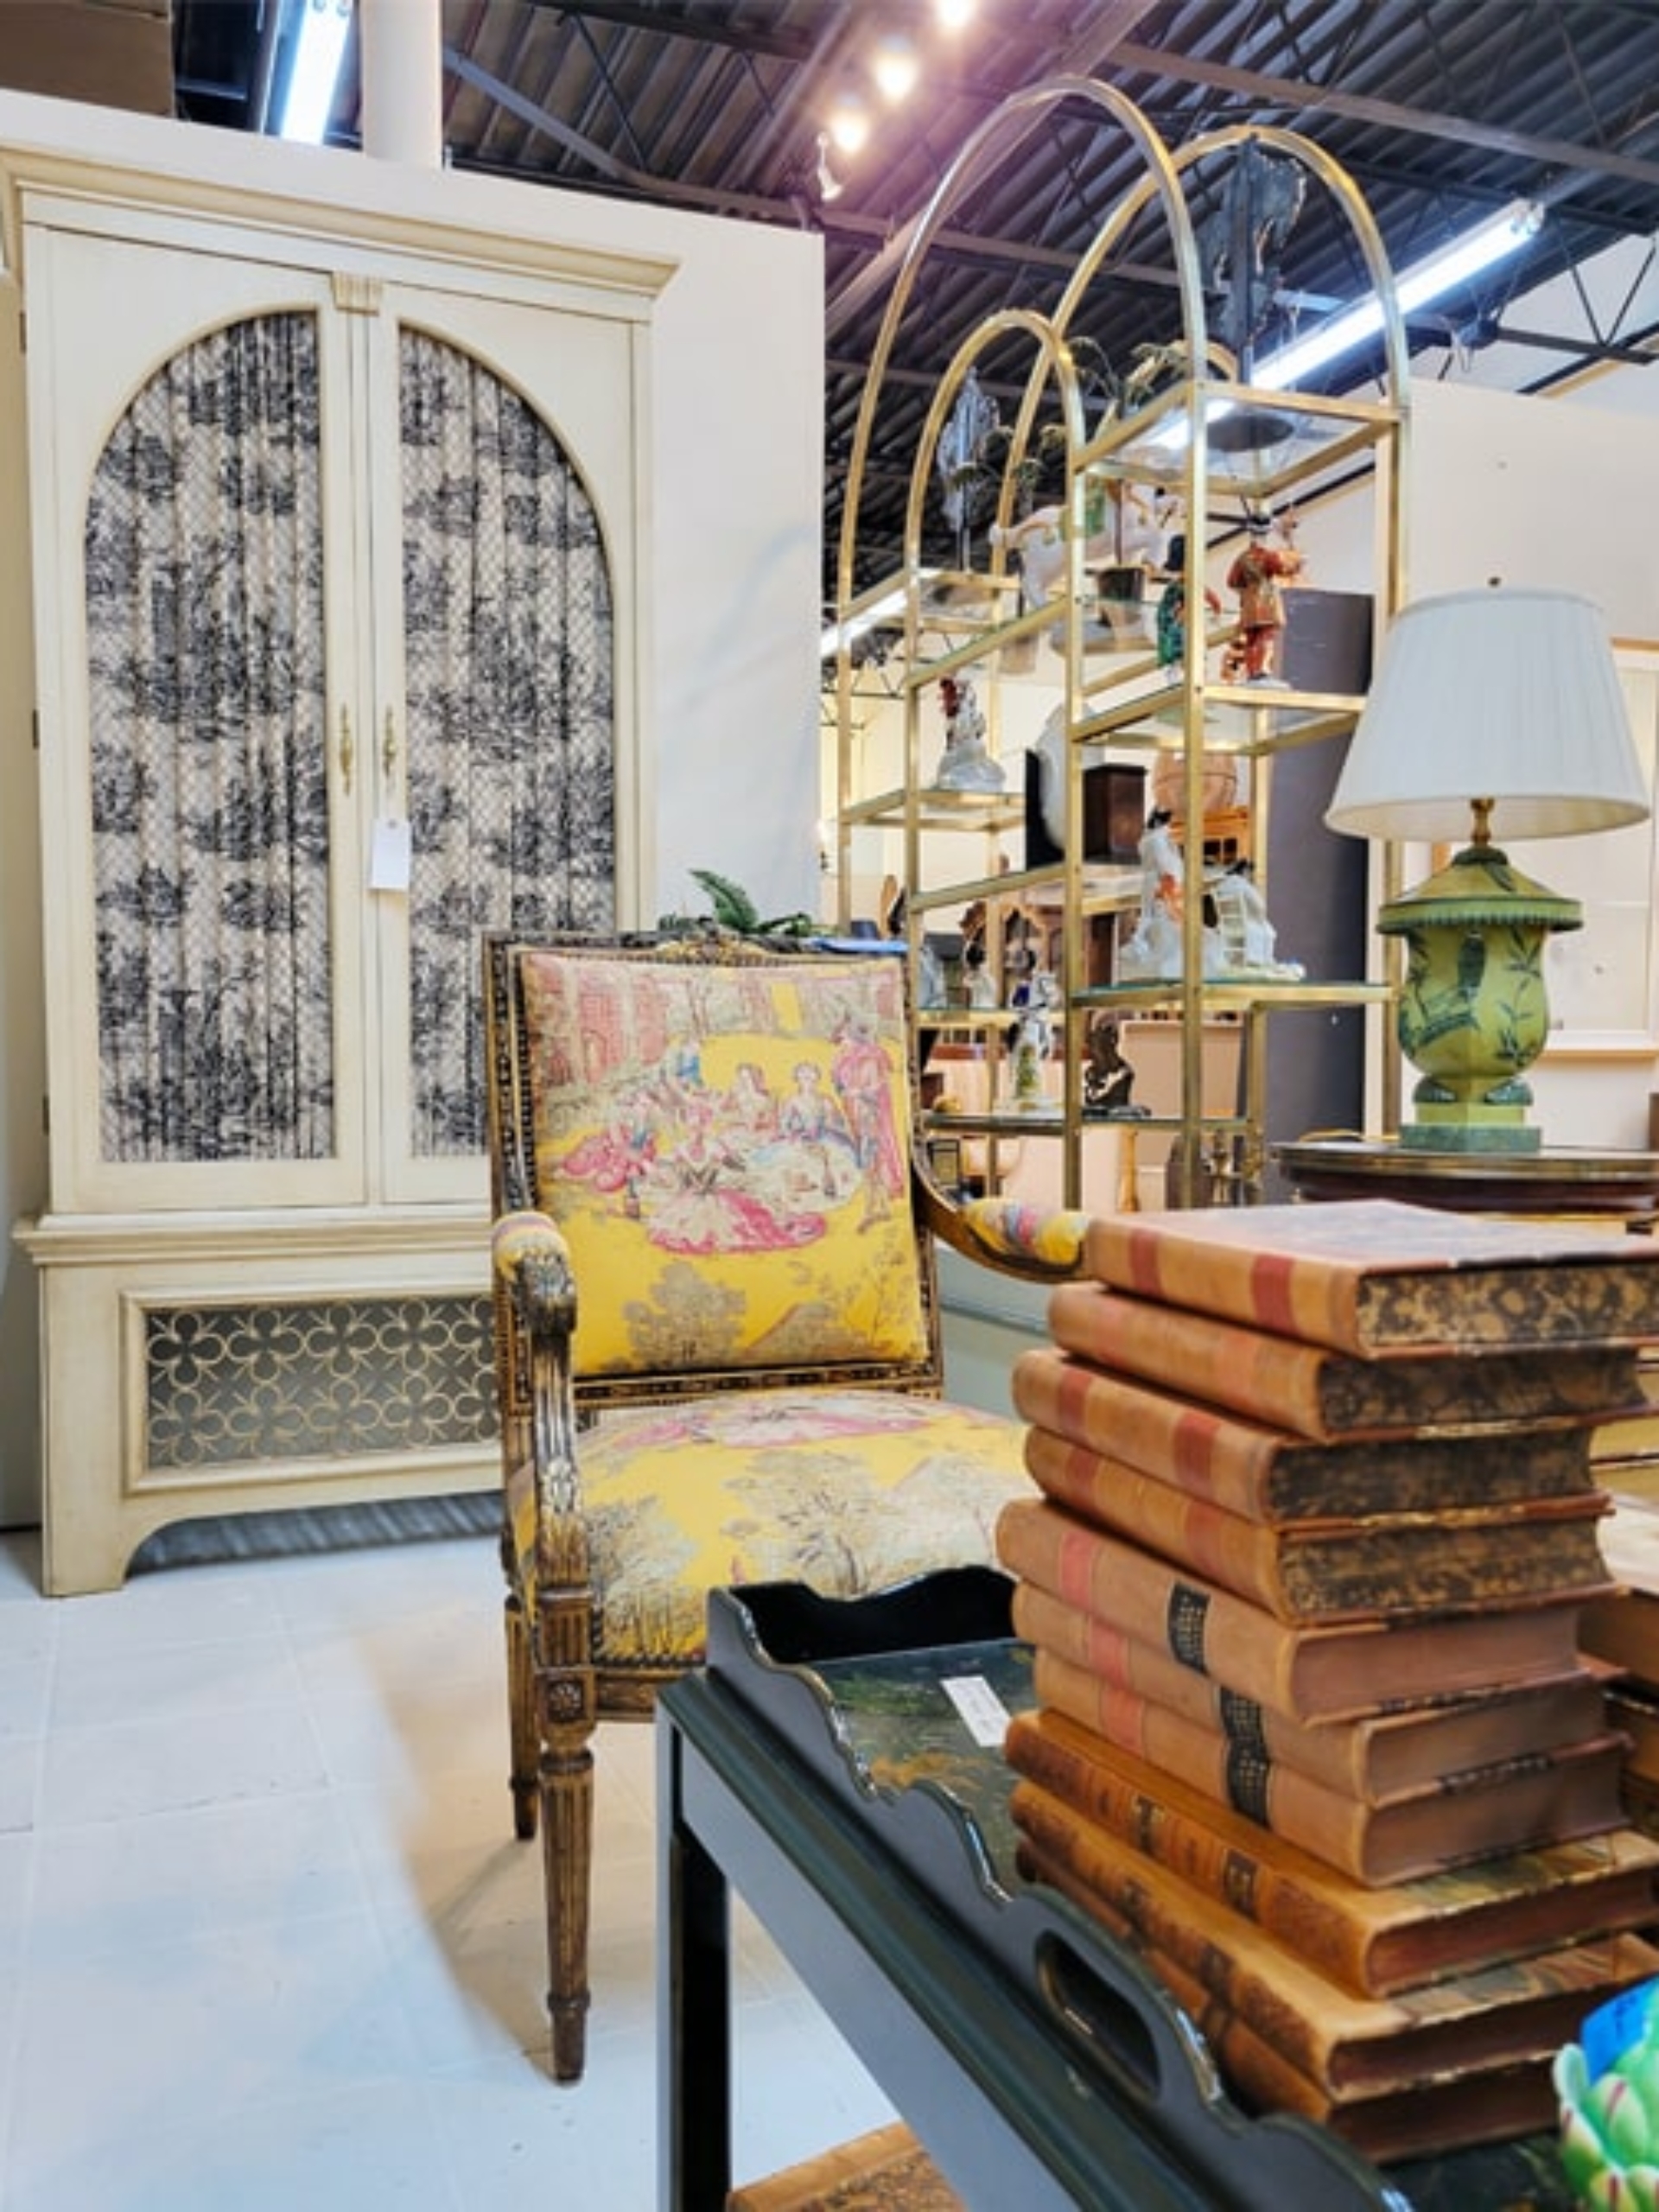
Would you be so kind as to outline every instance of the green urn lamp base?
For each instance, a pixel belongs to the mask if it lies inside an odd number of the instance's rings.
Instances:
[[[1541,1133],[1527,1118],[1533,1097],[1523,1074],[1541,1052],[1549,1029],[1542,956],[1548,934],[1582,925],[1579,902],[1558,897],[1515,868],[1480,833],[1438,874],[1382,909],[1376,926],[1405,939],[1408,967],[1397,1011],[1397,1033],[1402,1051],[1421,1077],[1413,1094],[1414,1117],[1400,1130],[1401,1145],[1420,1152],[1519,1153],[1539,1150]]]

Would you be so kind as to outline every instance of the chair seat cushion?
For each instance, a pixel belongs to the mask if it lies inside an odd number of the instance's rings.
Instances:
[[[781,1578],[804,1580],[827,1596],[855,1597],[949,1565],[995,1564],[995,1529],[1000,1510],[1010,1497],[1034,1494],[1023,1465],[1023,1426],[986,1412],[887,1391],[745,1391],[698,1397],[608,1417],[582,1439],[581,1461],[597,1611],[594,1661],[617,1669],[695,1665],[702,1656],[709,1589]],[[514,1531],[524,1587],[534,1587],[534,1516],[527,1468],[511,1486]]]

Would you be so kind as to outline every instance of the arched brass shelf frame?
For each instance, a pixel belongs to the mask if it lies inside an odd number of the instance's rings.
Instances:
[[[1262,481],[1274,493],[1365,461],[1376,474],[1375,612],[1379,632],[1405,598],[1404,474],[1408,425],[1408,354],[1386,248],[1353,179],[1313,141],[1271,125],[1233,124],[1172,149],[1146,116],[1117,89],[1097,79],[1062,76],[1010,96],[965,143],[907,237],[876,342],[850,452],[837,567],[837,852],[845,926],[855,830],[874,820],[901,831],[905,885],[921,885],[923,839],[934,830],[973,817],[973,807],[940,810],[925,794],[919,703],[923,687],[950,673],[992,666],[994,653],[1065,621],[1060,693],[1068,734],[1066,820],[1080,824],[1086,750],[1118,728],[1084,667],[1081,638],[1086,500],[1100,475],[1167,480],[1189,517],[1211,513],[1210,424],[1222,408],[1284,410],[1330,437]],[[1110,210],[1046,313],[1026,307],[990,315],[944,365],[912,461],[900,572],[860,597],[854,590],[863,486],[883,385],[923,264],[966,194],[1016,156],[1020,144],[1062,105],[1080,104],[1130,137],[1144,172]],[[1329,195],[1349,226],[1380,311],[1383,397],[1370,402],[1252,385],[1217,372],[1187,189],[1195,172],[1249,143],[1294,163]],[[970,371],[985,352],[1013,337],[1029,340],[1033,359],[1002,454],[994,522],[1013,518],[1020,474],[1048,404],[1063,429],[1066,569],[1060,599],[1025,613],[1002,614],[1013,582],[1000,546],[977,576],[997,613],[982,630],[925,655],[922,638],[939,626],[927,607],[922,545],[938,443]],[[1147,405],[1090,429],[1071,334],[1092,285],[1112,277],[1112,256],[1149,211],[1162,217],[1179,307],[1185,372]],[[1151,994],[1181,1020],[1181,1110],[1175,1129],[1173,1200],[1195,1203],[1204,1174],[1202,1023],[1207,1012],[1234,1013],[1243,1026],[1244,1100],[1235,1122],[1258,1169],[1268,1018],[1284,1005],[1377,1003],[1391,987],[1372,983],[1219,987],[1202,976],[1202,862],[1198,839],[1189,840],[1181,979]],[[855,785],[853,639],[860,613],[897,585],[902,591],[906,702],[902,791],[886,812],[861,804]],[[1088,915],[1079,836],[1070,837],[1061,862],[1064,1078],[1060,1117],[1065,1202],[1083,1204],[1081,1136],[1084,1033],[1103,994],[1080,991]],[[1202,625],[1189,624],[1178,701],[1185,818],[1201,819],[1206,708],[1222,688],[1208,678]],[[1248,734],[1230,748],[1259,762],[1258,849],[1265,849],[1267,762],[1275,747],[1274,708],[1256,703],[1241,718]],[[1204,603],[1205,532],[1188,529],[1184,582],[1189,606]],[[915,897],[906,900],[912,960],[918,960],[928,913]],[[1299,729],[1298,742],[1349,725],[1352,705]],[[965,880],[952,895],[974,899],[1020,877]],[[1174,465],[1147,460],[1154,434],[1166,439]],[[1389,1097],[1391,1033],[1378,1037]],[[981,818],[1007,826],[1007,810],[985,807]]]

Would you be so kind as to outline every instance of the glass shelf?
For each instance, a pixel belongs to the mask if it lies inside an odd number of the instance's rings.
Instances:
[[[1060,1137],[1069,1135],[1069,1126],[1061,1102],[1050,1100],[1043,1108],[995,1108],[979,1111],[950,1112],[931,1109],[922,1116],[926,1132],[936,1135],[1035,1136]],[[1092,1112],[1084,1107],[1079,1117],[1083,1129],[1162,1133],[1180,1133],[1185,1124],[1179,1115],[1153,1113],[1122,1115]],[[1243,1135],[1249,1133],[1250,1122],[1238,1114],[1203,1114],[1195,1125],[1207,1135]]]
[[[1084,469],[1179,491],[1187,478],[1189,426],[1202,412],[1207,427],[1205,464],[1213,489],[1263,504],[1362,460],[1391,432],[1395,413],[1384,404],[1193,378],[1176,382],[1145,407],[1107,426],[1082,455]]]
[[[1192,988],[1205,1014],[1252,1014],[1305,1007],[1389,1004],[1394,994],[1389,983],[1325,981],[1246,976],[1203,979]],[[1123,982],[1081,988],[1069,995],[1073,1004],[1083,1008],[1135,1012],[1154,1006],[1183,1004],[1187,988],[1179,978]]]
[[[1201,741],[1205,750],[1242,757],[1255,757],[1342,734],[1356,721],[1364,702],[1357,695],[1306,691],[1281,683],[1230,684],[1215,681],[1193,689],[1202,711]],[[1124,749],[1179,751],[1185,742],[1186,689],[1178,671],[1160,670],[1154,680],[1126,695],[1122,685],[1115,686],[1109,704],[1093,705],[1103,686],[1090,693],[1072,738],[1075,744],[1107,744]]]
[[[1062,905],[1065,895],[1065,863],[1052,861],[1033,868],[1013,869],[975,879],[958,879],[944,887],[914,890],[907,901],[918,913],[992,899],[1012,899],[1027,893],[1027,903],[1037,906]],[[1088,863],[1080,888],[1081,911],[1086,913],[1119,912],[1138,902],[1142,885],[1139,867]]]
[[[1026,818],[1024,796],[1004,791],[992,792],[923,787],[912,795],[895,788],[849,804],[844,817],[849,824],[901,829],[911,817],[912,805],[918,826],[927,830],[956,830],[982,834],[998,834],[1024,828]]]

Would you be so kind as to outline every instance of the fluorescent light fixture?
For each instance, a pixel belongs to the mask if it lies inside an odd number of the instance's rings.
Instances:
[[[1545,212],[1538,203],[1519,200],[1400,274],[1395,281],[1395,297],[1402,319],[1428,305],[1450,290],[1519,250],[1541,228]],[[1308,377],[1376,334],[1382,327],[1382,307],[1375,294],[1255,364],[1249,380],[1256,388],[1282,391],[1300,385]],[[1154,450],[1181,450],[1188,436],[1185,416],[1180,414],[1161,427],[1149,442]],[[1208,419],[1212,425],[1234,411],[1234,403],[1221,401],[1210,406]]]
[[[1401,273],[1395,282],[1399,313],[1405,318],[1521,249],[1541,228],[1545,213],[1538,203],[1519,200]],[[1257,363],[1251,381],[1263,388],[1282,390],[1300,385],[1306,378],[1376,334],[1383,327],[1381,301],[1374,295]]]
[[[305,0],[279,125],[281,137],[318,145],[324,137],[344,55],[352,16],[351,0]]]

